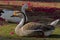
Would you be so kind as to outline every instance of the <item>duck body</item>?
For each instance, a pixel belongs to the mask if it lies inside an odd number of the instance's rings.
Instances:
[[[18,36],[47,36],[51,35],[51,34],[54,30],[56,28],[52,27],[54,29],[48,28],[47,29],[44,25],[43,27],[44,24],[42,24],[34,22],[29,22],[31,23],[28,23],[21,27],[23,28],[19,29],[17,33],[20,35]],[[47,30],[48,30],[48,31],[47,32]]]

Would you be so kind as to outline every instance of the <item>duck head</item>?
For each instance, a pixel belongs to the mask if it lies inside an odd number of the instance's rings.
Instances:
[[[0,17],[2,14],[3,13],[5,12],[2,10],[0,10]]]
[[[25,4],[21,7],[21,12],[13,12],[15,13],[10,17],[19,17],[20,16],[21,17],[20,13],[21,14],[22,13],[24,16],[26,20],[27,23],[28,19],[28,18],[26,14],[26,10],[31,11],[32,11],[31,5],[27,3]]]

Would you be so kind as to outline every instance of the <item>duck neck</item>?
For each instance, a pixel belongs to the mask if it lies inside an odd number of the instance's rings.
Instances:
[[[20,22],[15,29],[15,33],[18,34],[19,34],[19,29],[23,26],[24,22],[24,17],[23,20],[22,18]]]
[[[23,26],[26,20],[26,17],[22,12],[23,16],[23,17],[15,29],[15,32],[18,33],[20,28]]]
[[[26,15],[25,8],[25,7],[24,5],[21,9],[22,14],[26,17],[26,20],[25,20],[27,23],[28,19]],[[26,3],[26,5],[27,5],[27,4]]]
[[[23,25],[25,21],[24,18],[22,18],[18,25],[16,26],[20,28],[23,26]]]

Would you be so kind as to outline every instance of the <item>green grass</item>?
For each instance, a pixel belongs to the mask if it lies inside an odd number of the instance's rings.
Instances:
[[[56,29],[50,37],[45,38],[33,37],[20,37],[15,34],[15,32],[12,36],[10,33],[15,31],[14,30],[17,25],[18,24],[12,23],[7,24],[9,25],[0,26],[0,40],[45,40],[43,39],[50,40],[60,40],[60,27],[57,27]]]

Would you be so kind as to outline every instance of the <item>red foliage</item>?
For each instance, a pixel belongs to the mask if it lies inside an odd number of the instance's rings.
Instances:
[[[10,35],[13,35],[14,33],[15,32],[10,32]]]
[[[46,8],[40,7],[33,7],[32,10],[35,11],[39,12],[39,11],[51,13],[55,11],[57,9],[55,8],[50,8],[44,7]]]
[[[5,19],[4,19],[1,17],[0,16],[0,21],[5,21]]]

